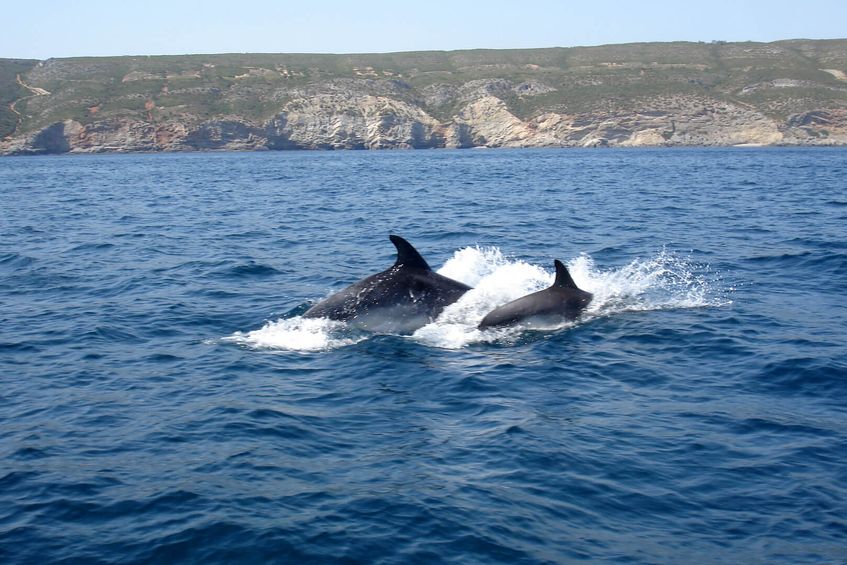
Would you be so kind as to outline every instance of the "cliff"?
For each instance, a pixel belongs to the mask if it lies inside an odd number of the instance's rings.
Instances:
[[[650,43],[593,47],[349,55],[264,54],[52,59],[45,61],[0,60],[0,154],[287,149],[360,149],[465,147],[792,145],[847,145],[847,40],[793,40],[770,43]]]

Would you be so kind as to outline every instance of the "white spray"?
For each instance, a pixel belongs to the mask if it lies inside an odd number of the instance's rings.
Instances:
[[[477,326],[481,319],[493,309],[512,300],[547,287],[553,283],[552,259],[550,266],[545,268],[505,257],[497,248],[468,247],[457,251],[437,272],[474,287],[457,302],[447,307],[435,321],[419,329],[407,338],[429,346],[456,349],[474,343],[497,341],[510,342],[520,334],[520,328],[511,328],[480,331]],[[721,305],[727,301],[720,299],[705,276],[694,274],[691,261],[664,250],[646,260],[636,259],[623,267],[609,270],[598,269],[589,255],[579,255],[566,263],[577,287],[595,294],[593,300],[576,322],[564,322],[562,328],[627,311],[644,311]],[[269,322],[259,329],[245,333],[239,332],[223,339],[254,348],[306,351],[327,350],[354,344],[367,338],[367,334],[353,332],[343,323],[320,319],[307,319],[295,316]]]

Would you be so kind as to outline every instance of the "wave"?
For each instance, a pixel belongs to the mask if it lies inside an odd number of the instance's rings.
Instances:
[[[719,306],[730,302],[707,266],[696,264],[690,259],[664,249],[648,259],[635,259],[625,266],[606,270],[598,268],[590,255],[581,254],[566,263],[577,286],[594,294],[592,302],[577,321],[565,322],[549,329],[560,330],[624,312]],[[520,327],[480,330],[476,328],[483,317],[493,309],[514,299],[550,286],[555,275],[553,270],[505,256],[497,247],[477,247],[459,249],[437,272],[473,287],[461,299],[447,307],[437,319],[405,338],[432,347],[456,349],[479,343],[515,343],[524,330]],[[268,322],[259,329],[243,333],[236,332],[222,340],[252,348],[297,351],[322,351],[355,344],[368,338],[371,334],[355,330],[344,323],[323,319],[307,319],[299,316],[305,310],[299,306],[286,317]]]
[[[35,258],[12,252],[10,253],[0,253],[0,268],[16,269],[30,266],[35,262]]]
[[[223,338],[223,341],[231,342],[257,349],[274,349],[306,352],[327,350],[354,344],[365,339],[367,335],[355,335],[345,323],[319,318],[304,318],[300,316],[289,317],[266,323],[262,328],[244,333],[236,332],[230,336]]]
[[[268,265],[251,261],[247,263],[237,265],[218,271],[217,274],[224,278],[234,278],[267,277],[279,274],[278,270]]]

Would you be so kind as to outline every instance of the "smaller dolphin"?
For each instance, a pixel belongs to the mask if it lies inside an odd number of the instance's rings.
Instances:
[[[415,248],[404,239],[395,235],[389,235],[390,239],[397,249],[397,259],[394,265],[386,270],[366,278],[332,295],[311,307],[302,316],[306,318],[324,318],[348,322],[373,332],[410,333],[431,322],[449,305],[455,302],[472,287],[443,276],[433,271]]]
[[[556,275],[554,283],[549,288],[524,296],[497,308],[487,314],[478,325],[479,329],[523,323],[532,326],[551,326],[566,321],[575,319],[586,306],[591,302],[593,294],[578,288],[574,282],[564,264],[560,260],[555,260]]]

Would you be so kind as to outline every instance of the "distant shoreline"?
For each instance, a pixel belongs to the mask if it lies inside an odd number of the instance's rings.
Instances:
[[[358,153],[363,154],[414,153],[464,152],[468,151],[477,152],[520,151],[603,151],[621,152],[642,151],[671,151],[736,150],[740,151],[757,150],[822,150],[847,148],[847,144],[829,145],[792,145],[780,144],[776,145],[676,146],[603,147],[484,147],[462,148],[434,148],[422,150],[408,149],[387,149],[371,150],[349,149],[299,149],[279,150],[257,149],[224,149],[165,151],[135,151],[39,153],[0,154],[0,159],[10,159],[15,158],[36,159],[40,157],[52,157],[79,158],[105,156],[184,156],[256,154],[309,154]]]
[[[565,48],[445,51],[355,55],[290,54],[249,54],[51,59],[44,61],[0,59],[0,155],[31,154],[167,152],[222,150],[302,150],[536,147],[616,147],[847,146],[847,39],[833,40],[794,40],[773,42],[651,43]]]

